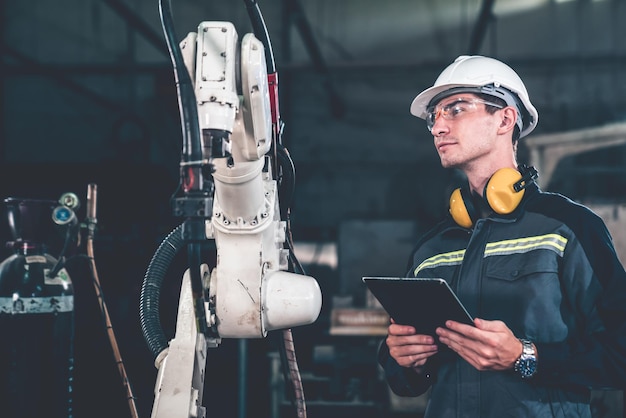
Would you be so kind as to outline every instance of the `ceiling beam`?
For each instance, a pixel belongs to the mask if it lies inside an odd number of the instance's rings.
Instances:
[[[154,30],[151,26],[121,0],[101,0],[106,4],[134,29],[139,33],[158,50],[169,57],[169,51],[166,43],[163,34]]]
[[[339,118],[345,113],[345,105],[343,100],[339,95],[336,90],[327,65],[321,52],[321,50],[314,36],[313,31],[299,0],[287,0],[285,5],[290,21],[294,23],[309,54],[313,63],[314,69],[324,77],[324,85],[329,96],[330,107],[332,115]]]
[[[479,53],[488,27],[494,17],[493,12],[493,7],[495,0],[483,0],[479,14],[470,39],[469,49],[468,51],[470,55],[475,55]]]
[[[108,110],[116,112],[124,112],[127,110],[117,103],[97,94],[89,89],[65,76],[59,71],[52,71],[44,65],[3,43],[3,55],[9,56],[16,60],[24,68],[29,68],[37,71],[44,76],[53,80],[62,86],[88,99],[92,102]]]

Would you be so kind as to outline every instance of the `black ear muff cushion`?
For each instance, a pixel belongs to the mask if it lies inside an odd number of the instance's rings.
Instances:
[[[473,224],[475,217],[476,210],[470,198],[466,198],[466,192],[460,188],[456,188],[451,195],[449,205],[449,210],[451,215],[457,224],[466,228],[470,228]]]
[[[519,204],[524,194],[524,190],[516,192],[512,186],[522,178],[521,173],[515,169],[511,168],[502,168],[495,172],[488,182],[485,188],[484,196],[492,210],[499,214],[508,214],[513,212]]]

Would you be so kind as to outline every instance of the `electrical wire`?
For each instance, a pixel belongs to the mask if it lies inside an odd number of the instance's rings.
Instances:
[[[86,250],[96,296],[104,322],[108,338],[113,352],[114,358],[126,395],[128,405],[132,418],[138,418],[139,416],[131,386],[122,358],[102,291],[96,265],[93,246],[95,226],[97,222],[95,214],[96,212],[96,202],[97,186],[93,183],[88,185],[87,225],[88,231],[86,243]]]
[[[291,224],[291,204],[295,191],[295,167],[287,149],[282,144],[278,144],[277,149],[277,153],[281,176],[279,183],[281,191],[279,205],[281,213],[281,219],[286,220],[286,238],[285,243],[289,252],[290,267],[294,272],[305,275],[305,270],[295,255]],[[292,395],[292,403],[296,410],[298,418],[305,418],[307,414],[304,390],[297,360],[293,335],[291,329],[282,330],[282,338],[283,344],[280,354],[285,380],[289,384],[290,392]]]
[[[304,274],[304,269],[297,259],[293,250],[293,242],[290,224],[290,211],[291,201],[294,193],[295,177],[295,168],[289,154],[282,144],[281,137],[283,125],[280,116],[278,102],[278,76],[275,65],[271,43],[265,23],[259,7],[255,0],[244,0],[253,28],[255,36],[264,44],[268,78],[268,83],[270,87],[270,101],[273,127],[272,156],[272,167],[276,176],[279,187],[288,193],[286,200],[280,194],[279,203],[282,219],[286,220],[286,242],[289,252],[291,263],[299,273]],[[303,387],[296,356],[292,330],[286,328],[282,333],[281,359],[284,376],[291,389],[292,399],[295,405],[298,418],[306,418],[306,406]]]
[[[185,65],[181,49],[178,43],[174,28],[170,0],[159,0],[159,9],[162,26],[172,63],[176,85],[183,139],[183,148],[181,158],[181,183],[187,196],[201,197],[207,194],[204,189],[205,185],[202,169],[205,163],[195,92],[193,83]],[[203,220],[198,217],[191,217],[184,222],[185,228],[190,231],[191,240],[188,244],[188,258],[194,308],[197,317],[198,333],[207,334],[207,325],[205,309],[205,299],[201,274],[200,245],[193,241],[196,235],[201,236],[203,228]]]

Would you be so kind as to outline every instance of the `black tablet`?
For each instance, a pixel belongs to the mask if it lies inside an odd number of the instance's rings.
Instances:
[[[445,280],[438,278],[404,278],[382,277],[363,277],[362,280],[394,321],[398,324],[410,325],[414,326],[418,334],[435,335],[435,328],[445,325],[445,321],[450,320],[473,325],[473,319]]]

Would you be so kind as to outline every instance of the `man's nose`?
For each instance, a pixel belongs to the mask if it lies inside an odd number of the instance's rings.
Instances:
[[[434,123],[431,130],[432,135],[436,137],[448,131],[448,125],[444,117],[441,117],[441,115],[439,112],[435,115],[434,122]]]

